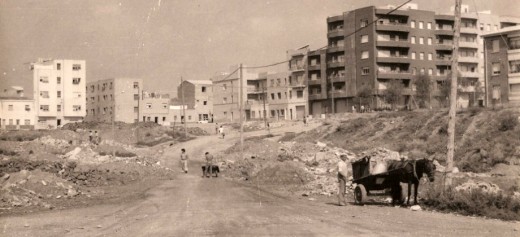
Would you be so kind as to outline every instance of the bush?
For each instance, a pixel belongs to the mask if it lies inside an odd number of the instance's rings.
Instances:
[[[499,131],[503,131],[514,130],[515,128],[518,124],[518,115],[512,112],[505,112],[501,117],[499,120]]]
[[[470,192],[461,192],[451,189],[444,191],[442,186],[436,185],[438,186],[433,186],[426,190],[425,204],[434,209],[447,212],[452,211],[465,215],[470,215],[483,216],[491,218],[496,218],[504,220],[520,220],[520,200],[503,193],[486,193],[479,190],[475,190]]]

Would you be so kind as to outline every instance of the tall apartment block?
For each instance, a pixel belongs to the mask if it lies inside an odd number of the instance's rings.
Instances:
[[[308,115],[308,90],[307,83],[308,71],[306,65],[308,54],[309,49],[306,47],[295,50],[289,50],[287,53],[289,60],[289,72],[290,72],[287,91],[285,91],[287,100],[286,119],[294,120],[295,119],[303,119],[304,116]]]
[[[486,97],[488,105],[492,106],[511,105],[520,105],[520,25],[503,29],[483,36],[484,40],[486,69],[486,86],[489,92]]]
[[[335,16],[327,18],[328,33],[327,34],[328,46],[326,50],[312,51],[308,54],[309,99],[310,113],[316,115],[322,113],[351,111],[352,107],[361,103],[372,108],[388,107],[389,105],[384,98],[385,91],[395,82],[402,84],[400,107],[414,103],[415,90],[413,81],[420,75],[428,75],[431,79],[431,84],[435,94],[438,95],[439,86],[447,77],[451,69],[451,58],[453,54],[453,34],[454,18],[453,14],[437,14],[432,11],[419,10],[416,4],[407,4],[402,8],[392,12],[392,7],[379,8],[372,6],[358,9]],[[466,5],[462,7],[461,34],[459,45],[459,71],[466,84],[460,89],[459,106],[464,107],[471,105],[484,104],[484,96],[475,96],[477,87],[483,87],[483,47],[479,35],[484,32],[516,24],[514,19],[495,16],[487,12],[471,13]],[[368,92],[371,99],[360,100],[356,97]]]
[[[143,80],[141,79],[127,78],[114,78],[110,79],[102,80],[87,83],[86,90],[86,103],[87,113],[84,121],[89,121],[106,122],[117,121],[129,123],[133,123],[138,121],[140,117],[139,113],[141,105],[140,100],[142,90]],[[146,121],[146,117],[143,117],[143,121]]]
[[[71,122],[81,122],[86,114],[85,96],[86,96],[85,88],[86,78],[85,69],[86,65],[84,60],[40,60],[32,65],[33,75],[34,94],[33,97],[36,110],[37,123],[35,128],[40,129],[55,128]]]

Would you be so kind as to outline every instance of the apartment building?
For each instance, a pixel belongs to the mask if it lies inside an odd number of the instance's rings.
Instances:
[[[71,122],[81,122],[86,114],[86,109],[85,98],[86,94],[85,90],[86,76],[85,71],[86,64],[84,60],[41,60],[32,64],[33,78],[33,97],[37,120],[35,127],[39,129],[56,128]]]
[[[495,31],[495,32],[483,35],[485,56],[486,74],[485,72],[486,82],[486,98],[488,106],[520,105],[520,26],[514,26]]]
[[[309,98],[310,112],[314,114],[351,111],[353,105],[362,105],[378,108],[389,106],[385,94],[389,87],[396,83],[402,86],[401,97],[397,104],[402,107],[413,104],[415,94],[414,81],[418,75],[429,75],[435,95],[439,95],[440,86],[450,73],[453,50],[454,18],[453,14],[437,14],[432,11],[419,10],[417,4],[409,4],[388,14],[394,6],[380,7],[369,6],[327,18],[328,34],[328,49],[308,52],[308,63],[315,62],[315,65],[307,67],[310,94]],[[516,24],[514,18],[501,18],[486,12],[472,13],[467,6],[463,6],[461,22],[461,36],[459,42],[459,73],[465,83],[460,90],[462,92],[458,98],[460,107],[483,104],[484,98],[474,96],[477,87],[483,86],[483,48],[478,36],[486,31]],[[369,99],[360,100],[360,94],[369,92]],[[439,102],[434,100],[433,106],[438,106]]]
[[[210,80],[186,80],[179,85],[177,94],[178,98],[182,100],[182,97],[184,97],[184,104],[187,105],[187,109],[191,110],[195,110],[195,115],[193,119],[198,119],[197,121],[213,121],[213,82]]]
[[[308,97],[307,76],[308,78],[307,63],[309,50],[307,46],[296,50],[291,50],[287,51],[287,56],[289,59],[289,65],[288,63],[289,73],[287,84],[284,77],[284,87],[288,88],[283,92],[286,99],[287,107],[285,113],[285,119],[295,120],[296,119],[303,119],[304,116],[308,115]],[[285,74],[281,72],[280,76],[285,76]],[[276,83],[278,84],[278,77]]]
[[[23,97],[15,96],[10,96],[8,97],[0,97],[0,129],[9,130],[31,130],[35,129],[35,125],[37,121],[36,113],[34,105],[34,100]]]
[[[269,93],[268,91],[269,89],[267,85],[268,77],[273,75],[268,75],[266,71],[262,73],[259,73],[257,77],[247,80],[247,84],[245,90],[247,94],[247,99],[244,104],[245,108],[246,120],[257,120],[269,117],[275,118],[275,115],[267,116],[270,107],[269,106],[270,102],[267,97]],[[287,75],[284,79],[287,80]]]
[[[140,117],[140,107],[146,105],[141,105],[140,100],[142,90],[143,80],[134,78],[111,78],[87,83],[86,90],[86,107],[87,111],[85,121],[107,122],[116,121],[128,123],[133,123],[138,121]],[[146,117],[143,117],[143,121],[146,121]]]
[[[143,91],[140,103],[139,115],[143,119],[140,121],[147,122],[153,122],[158,124],[167,126],[170,124],[170,120],[166,119],[169,117],[169,104],[170,98],[168,94],[163,94],[155,92],[149,92]]]

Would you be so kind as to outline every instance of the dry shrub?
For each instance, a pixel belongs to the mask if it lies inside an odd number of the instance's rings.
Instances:
[[[507,131],[514,130],[515,128],[518,124],[518,115],[510,111],[505,111],[507,112],[502,113],[499,120],[499,131]]]

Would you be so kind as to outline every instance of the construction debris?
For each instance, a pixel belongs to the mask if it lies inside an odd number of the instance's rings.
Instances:
[[[501,190],[496,184],[479,181],[476,182],[472,180],[467,181],[467,182],[460,185],[454,188],[457,191],[469,192],[474,191],[480,191],[486,193],[498,194]]]

